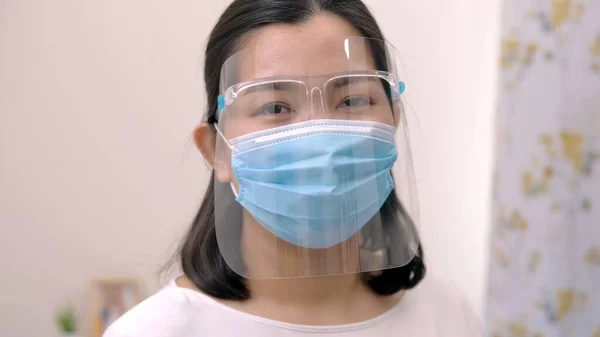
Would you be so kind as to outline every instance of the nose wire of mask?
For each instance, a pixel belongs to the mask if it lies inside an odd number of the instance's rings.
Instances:
[[[310,92],[310,96],[311,108],[310,114],[307,119],[316,118],[323,116],[328,117],[329,115],[324,102],[323,93],[321,89],[315,86]],[[319,95],[318,96],[318,101],[315,103],[315,94]],[[318,103],[319,103],[320,101],[320,109]]]

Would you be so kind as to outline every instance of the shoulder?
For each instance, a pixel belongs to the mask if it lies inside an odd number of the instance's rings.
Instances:
[[[198,303],[198,296],[192,296],[191,291],[179,288],[172,281],[171,283],[124,314],[105,331],[103,337],[176,337],[185,336],[195,329],[191,324],[193,323],[197,324],[202,315],[197,314],[203,310],[202,303]],[[190,319],[194,315],[194,320]]]
[[[483,328],[481,324],[480,319],[469,302],[465,294],[452,282],[436,275],[429,273],[418,286],[411,291],[410,299],[414,314],[420,316],[416,319],[432,322],[436,322],[434,328],[448,336],[476,337],[483,336]]]

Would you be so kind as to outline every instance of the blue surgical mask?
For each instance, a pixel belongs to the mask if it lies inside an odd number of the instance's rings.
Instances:
[[[239,186],[237,193],[232,185],[236,199],[257,221],[276,236],[297,246],[308,248],[327,248],[345,241],[359,232],[362,227],[376,215],[394,188],[391,170],[398,156],[395,140],[395,128],[382,123],[333,120],[313,120],[258,132],[232,139],[229,143],[232,151],[232,167]]]

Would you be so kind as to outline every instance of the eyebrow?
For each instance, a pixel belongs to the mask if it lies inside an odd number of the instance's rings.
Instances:
[[[245,91],[243,92],[250,93],[269,91],[280,91],[293,92],[297,91],[298,83],[292,82],[274,82],[270,83],[257,84],[252,85],[243,90]]]
[[[367,80],[368,81],[378,82],[379,78],[371,76],[343,76],[345,77],[340,77],[335,79],[334,84],[334,88],[337,89],[355,83]]]

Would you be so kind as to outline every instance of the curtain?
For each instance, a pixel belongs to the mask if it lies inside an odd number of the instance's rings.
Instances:
[[[490,337],[548,337],[559,336],[600,337],[600,0],[504,0],[503,11],[496,141],[496,158],[494,180],[490,265],[488,274],[487,325]]]

